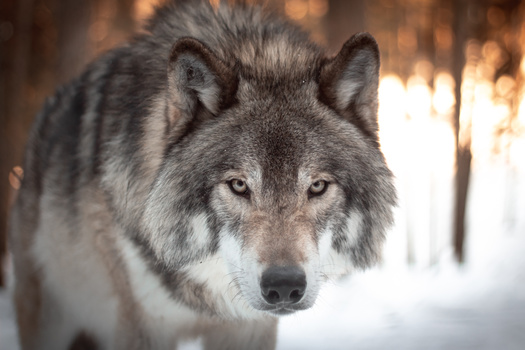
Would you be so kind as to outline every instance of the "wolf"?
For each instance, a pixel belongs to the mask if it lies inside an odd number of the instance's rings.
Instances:
[[[30,133],[25,156],[23,183],[11,215],[9,236],[16,277],[14,296],[20,341],[23,349],[174,349],[179,342],[198,338],[204,349],[275,349],[278,317],[313,307],[323,282],[379,262],[386,232],[392,224],[396,195],[392,176],[379,146],[377,117],[380,56],[375,39],[368,33],[355,34],[332,56],[310,40],[307,33],[261,7],[245,4],[212,6],[206,1],[171,2],[156,10],[143,31],[125,45],[106,53],[46,102]]]

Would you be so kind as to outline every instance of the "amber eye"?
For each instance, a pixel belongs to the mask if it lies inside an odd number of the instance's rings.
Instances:
[[[327,187],[328,187],[328,183],[326,181],[322,180],[315,181],[317,182],[312,183],[309,189],[309,195],[312,196],[317,196],[321,195],[325,192]]]
[[[245,181],[238,179],[233,179],[228,182],[230,188],[235,194],[243,196],[249,196],[249,190],[247,185]]]

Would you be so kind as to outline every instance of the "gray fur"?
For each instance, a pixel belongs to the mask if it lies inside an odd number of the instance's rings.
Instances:
[[[222,4],[215,10],[205,1],[171,3],[159,9],[147,26],[148,33],[136,37],[127,45],[109,52],[88,67],[86,72],[50,99],[36,121],[27,146],[24,181],[12,215],[10,243],[15,256],[17,311],[23,349],[43,348],[51,344],[59,348],[86,334],[103,348],[162,349],[183,338],[203,335],[207,348],[240,348],[265,349],[275,347],[275,316],[313,306],[319,288],[316,281],[323,279],[320,242],[328,238],[330,251],[342,258],[342,270],[368,267],[379,261],[385,233],[392,223],[392,208],[397,200],[391,174],[380,151],[377,136],[377,94],[379,59],[377,44],[369,34],[359,34],[351,38],[335,58],[327,58],[321,48],[309,41],[307,33],[255,6]],[[159,325],[133,286],[136,270],[130,267],[135,259],[147,262],[146,280],[157,281],[173,303],[194,312],[194,327],[165,338],[156,334]],[[303,300],[289,308],[274,308],[264,303],[254,288],[263,269],[273,266],[297,265],[307,270],[309,288]],[[87,265],[92,274],[74,288],[91,290],[115,312],[114,339],[84,319],[81,313],[57,295],[73,295],[66,282],[52,277],[63,268],[80,278]],[[217,295],[215,282],[197,276],[208,276],[198,266],[220,260],[230,269],[223,277],[234,293],[233,301]],[[68,320],[78,327],[63,335],[63,341],[50,340],[52,330]],[[251,190],[241,197],[228,189],[230,179],[242,178]],[[328,181],[326,193],[317,197],[308,194],[310,184],[318,180]],[[239,264],[232,248],[241,247]],[[240,302],[239,310],[224,305]],[[239,319],[251,320],[238,327]]]

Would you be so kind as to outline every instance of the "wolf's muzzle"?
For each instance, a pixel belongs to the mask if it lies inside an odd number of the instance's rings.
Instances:
[[[284,307],[298,303],[304,295],[306,288],[306,275],[303,269],[295,266],[271,266],[262,275],[260,284],[262,296],[267,303],[273,305],[277,305]]]

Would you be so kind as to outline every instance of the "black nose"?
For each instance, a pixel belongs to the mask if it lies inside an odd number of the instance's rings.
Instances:
[[[263,297],[269,304],[293,304],[299,302],[302,298],[305,292],[306,286],[306,276],[304,272],[301,268],[294,266],[286,266],[282,267],[274,266],[269,268],[262,274],[260,286]]]

